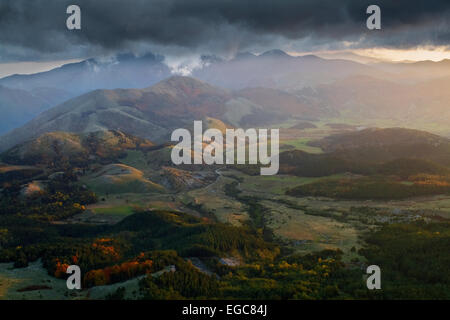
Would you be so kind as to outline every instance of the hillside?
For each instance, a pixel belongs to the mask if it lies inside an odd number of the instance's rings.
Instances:
[[[342,159],[355,163],[381,163],[401,158],[405,158],[420,159],[430,161],[440,165],[450,166],[450,140],[446,138],[423,131],[399,128],[389,128],[383,129],[372,128],[364,130],[330,136],[318,141],[309,144],[320,147],[325,151],[330,153]]]
[[[310,154],[297,150],[281,152],[280,157],[280,173],[284,173],[305,176],[325,176],[340,173],[350,172],[358,174],[372,174],[395,175],[403,177],[421,173],[432,174],[448,174],[450,165],[450,140],[445,138],[422,131],[397,128],[389,128],[387,129],[369,129],[353,132],[334,135],[310,143],[310,145],[320,147],[326,152],[322,154]]]
[[[78,133],[84,133],[105,130],[118,130],[142,137],[157,141],[167,141],[173,128],[192,126],[192,120],[207,114],[213,116],[223,112],[223,105],[229,95],[225,92],[193,79],[180,77],[173,77],[154,86],[142,90],[134,89],[98,90],[91,92],[70,100],[43,113],[20,128],[16,129],[0,138],[0,150],[5,150],[17,144],[37,137],[46,132],[60,131]]]
[[[376,200],[387,200],[402,199],[425,196],[436,195],[446,195],[450,194],[450,184],[446,181],[430,181],[427,183],[414,183],[408,184],[382,177],[359,177],[357,178],[345,178],[337,180],[331,180],[315,182],[299,186],[289,190],[287,194],[293,196],[302,197],[306,196],[325,197],[343,199]]]
[[[141,148],[147,148],[153,146],[152,142],[141,138],[137,138],[118,131],[100,131],[91,133],[77,134],[62,132],[52,132],[43,134],[37,138],[18,145],[7,151],[2,154],[2,160],[7,163],[12,164],[41,164],[49,166],[57,166],[62,164],[62,162],[67,162],[76,165],[84,164],[92,160],[111,159],[116,158],[122,154],[125,150]]]
[[[109,164],[95,171],[89,175],[85,176],[81,179],[82,183],[85,183],[89,189],[100,194],[113,194],[130,193],[128,192],[136,193],[163,192],[164,188],[160,185],[151,181],[145,177],[143,172],[132,167],[121,164]]]
[[[312,146],[320,147],[326,152],[330,152],[338,150],[344,150],[368,147],[385,147],[393,145],[429,145],[438,147],[442,145],[446,146],[450,144],[450,140],[428,132],[410,129],[400,128],[370,128],[359,131],[339,134],[329,136],[317,141],[308,143]]]
[[[164,185],[166,185],[170,188],[178,191],[203,187],[213,182],[216,178],[215,174],[209,171],[203,170],[205,171],[192,172],[184,170],[171,167],[162,167],[161,173],[162,177],[160,179]]]

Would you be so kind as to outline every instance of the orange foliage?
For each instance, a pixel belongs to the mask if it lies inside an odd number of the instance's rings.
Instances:
[[[408,180],[413,182],[414,184],[419,185],[435,186],[440,187],[449,187],[450,185],[450,178],[446,176],[433,175],[425,174],[419,174],[409,178]]]
[[[69,266],[68,264],[62,263],[61,263],[58,258],[56,261],[56,266],[54,276],[57,278],[61,278],[65,276],[66,274],[67,269]]]
[[[97,239],[92,245],[92,247],[97,249],[103,254],[108,256],[112,256],[117,261],[120,257],[114,246],[110,243],[114,240],[106,238],[100,238],[102,239]],[[110,245],[105,245],[108,244]]]
[[[125,262],[119,265],[116,265],[102,269],[94,270],[89,271],[84,277],[84,286],[87,287],[109,284],[128,280],[137,276],[145,274],[151,271],[152,264],[153,264],[151,260],[146,260],[142,262],[136,261]],[[143,258],[143,254],[142,254],[137,258]]]

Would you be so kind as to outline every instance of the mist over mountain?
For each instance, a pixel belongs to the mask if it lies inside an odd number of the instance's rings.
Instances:
[[[450,110],[448,106],[450,99],[450,77],[431,80],[414,84],[404,84],[388,80],[383,80],[365,76],[353,76],[328,84],[317,85],[313,90],[308,88],[295,92],[306,99],[317,100],[335,110],[342,116],[355,119],[378,119],[400,121],[405,124],[430,123],[435,122],[443,127],[450,125]]]
[[[317,84],[326,83],[352,75],[368,75],[381,78],[386,77],[386,73],[370,66],[348,60],[336,59],[325,59],[312,55],[294,57],[279,49],[268,51],[258,55],[247,52],[238,53],[234,58],[227,60],[217,56],[205,55],[201,56],[201,64],[192,70],[192,76],[218,86],[230,89],[239,89],[258,86],[288,90],[300,89],[305,86],[313,86]],[[26,75],[13,75],[0,79],[0,85],[23,90],[30,90],[41,87],[64,89],[75,96],[97,89],[136,88],[142,88],[147,87],[172,75],[171,70],[163,56],[149,53],[143,56],[136,56],[132,54],[123,54],[106,58],[93,58],[74,63],[67,64],[49,71]]]
[[[318,101],[313,99],[309,99],[305,96],[292,94],[284,91],[270,88],[258,87],[254,87],[252,88],[247,88],[237,91],[236,94],[249,100],[263,107],[267,111],[278,112],[286,115],[295,116],[302,118],[318,119],[319,118],[329,116],[327,117],[337,116],[339,113],[335,110],[325,106]]]
[[[26,90],[30,90],[41,87],[63,89],[71,93],[72,97],[97,89],[134,88],[140,88],[147,87],[171,75],[170,71],[167,65],[163,63],[164,57],[149,53],[149,54],[139,57],[129,54],[124,54],[109,58],[97,59],[90,59],[75,63],[67,64],[49,71],[28,75],[13,75],[0,79],[0,84],[8,87]]]
[[[329,83],[335,80],[343,78],[353,74],[369,75],[382,78],[386,77],[386,73],[366,65],[346,60],[332,59],[328,60],[312,55],[294,57],[280,50],[271,50],[258,55],[254,55],[250,53],[240,53],[233,59],[210,64],[193,72],[194,76],[210,83],[227,88],[236,89],[240,89],[248,87],[266,87],[287,90],[294,90],[323,83]]]
[[[393,75],[396,80],[406,83],[415,83],[450,77],[450,59],[445,59],[437,62],[428,60],[427,61],[411,62],[406,61],[395,63],[379,63],[373,66],[379,69],[386,71]]]
[[[39,87],[37,87],[29,91],[18,89],[14,89],[3,86],[0,85],[0,111],[1,115],[0,120],[0,135],[22,125],[26,122],[34,118],[38,114],[51,106],[61,102],[69,98],[70,94],[66,91],[62,89]]]

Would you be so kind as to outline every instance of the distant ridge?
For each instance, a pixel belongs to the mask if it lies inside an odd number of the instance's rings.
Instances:
[[[288,58],[292,58],[292,56],[291,56],[285,52],[281,50],[277,49],[273,49],[265,52],[259,55],[259,57],[275,57]]]
[[[111,58],[95,59],[93,58],[74,63],[70,63],[48,71],[27,75],[13,75],[0,79],[0,85],[25,90],[31,90],[40,87],[63,89],[71,94],[71,97],[97,89],[134,88],[141,88],[149,86],[171,75],[170,69],[164,62],[164,57],[149,53],[149,54],[138,57],[131,54],[122,54]]]

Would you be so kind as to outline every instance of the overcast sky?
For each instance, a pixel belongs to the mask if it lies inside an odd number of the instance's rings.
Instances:
[[[240,51],[262,52],[269,49],[278,48],[292,52],[382,48],[395,49],[411,49],[420,46],[438,46],[445,49],[450,43],[450,0],[369,0],[145,0],[0,0],[0,63],[24,61],[51,61],[82,58],[126,52],[144,53],[151,50],[165,55],[180,56],[200,53],[213,54],[229,57]],[[82,31],[70,31],[66,29],[66,7],[71,4],[80,5],[82,12]],[[369,31],[366,27],[366,9],[371,3],[381,6],[382,30]]]

